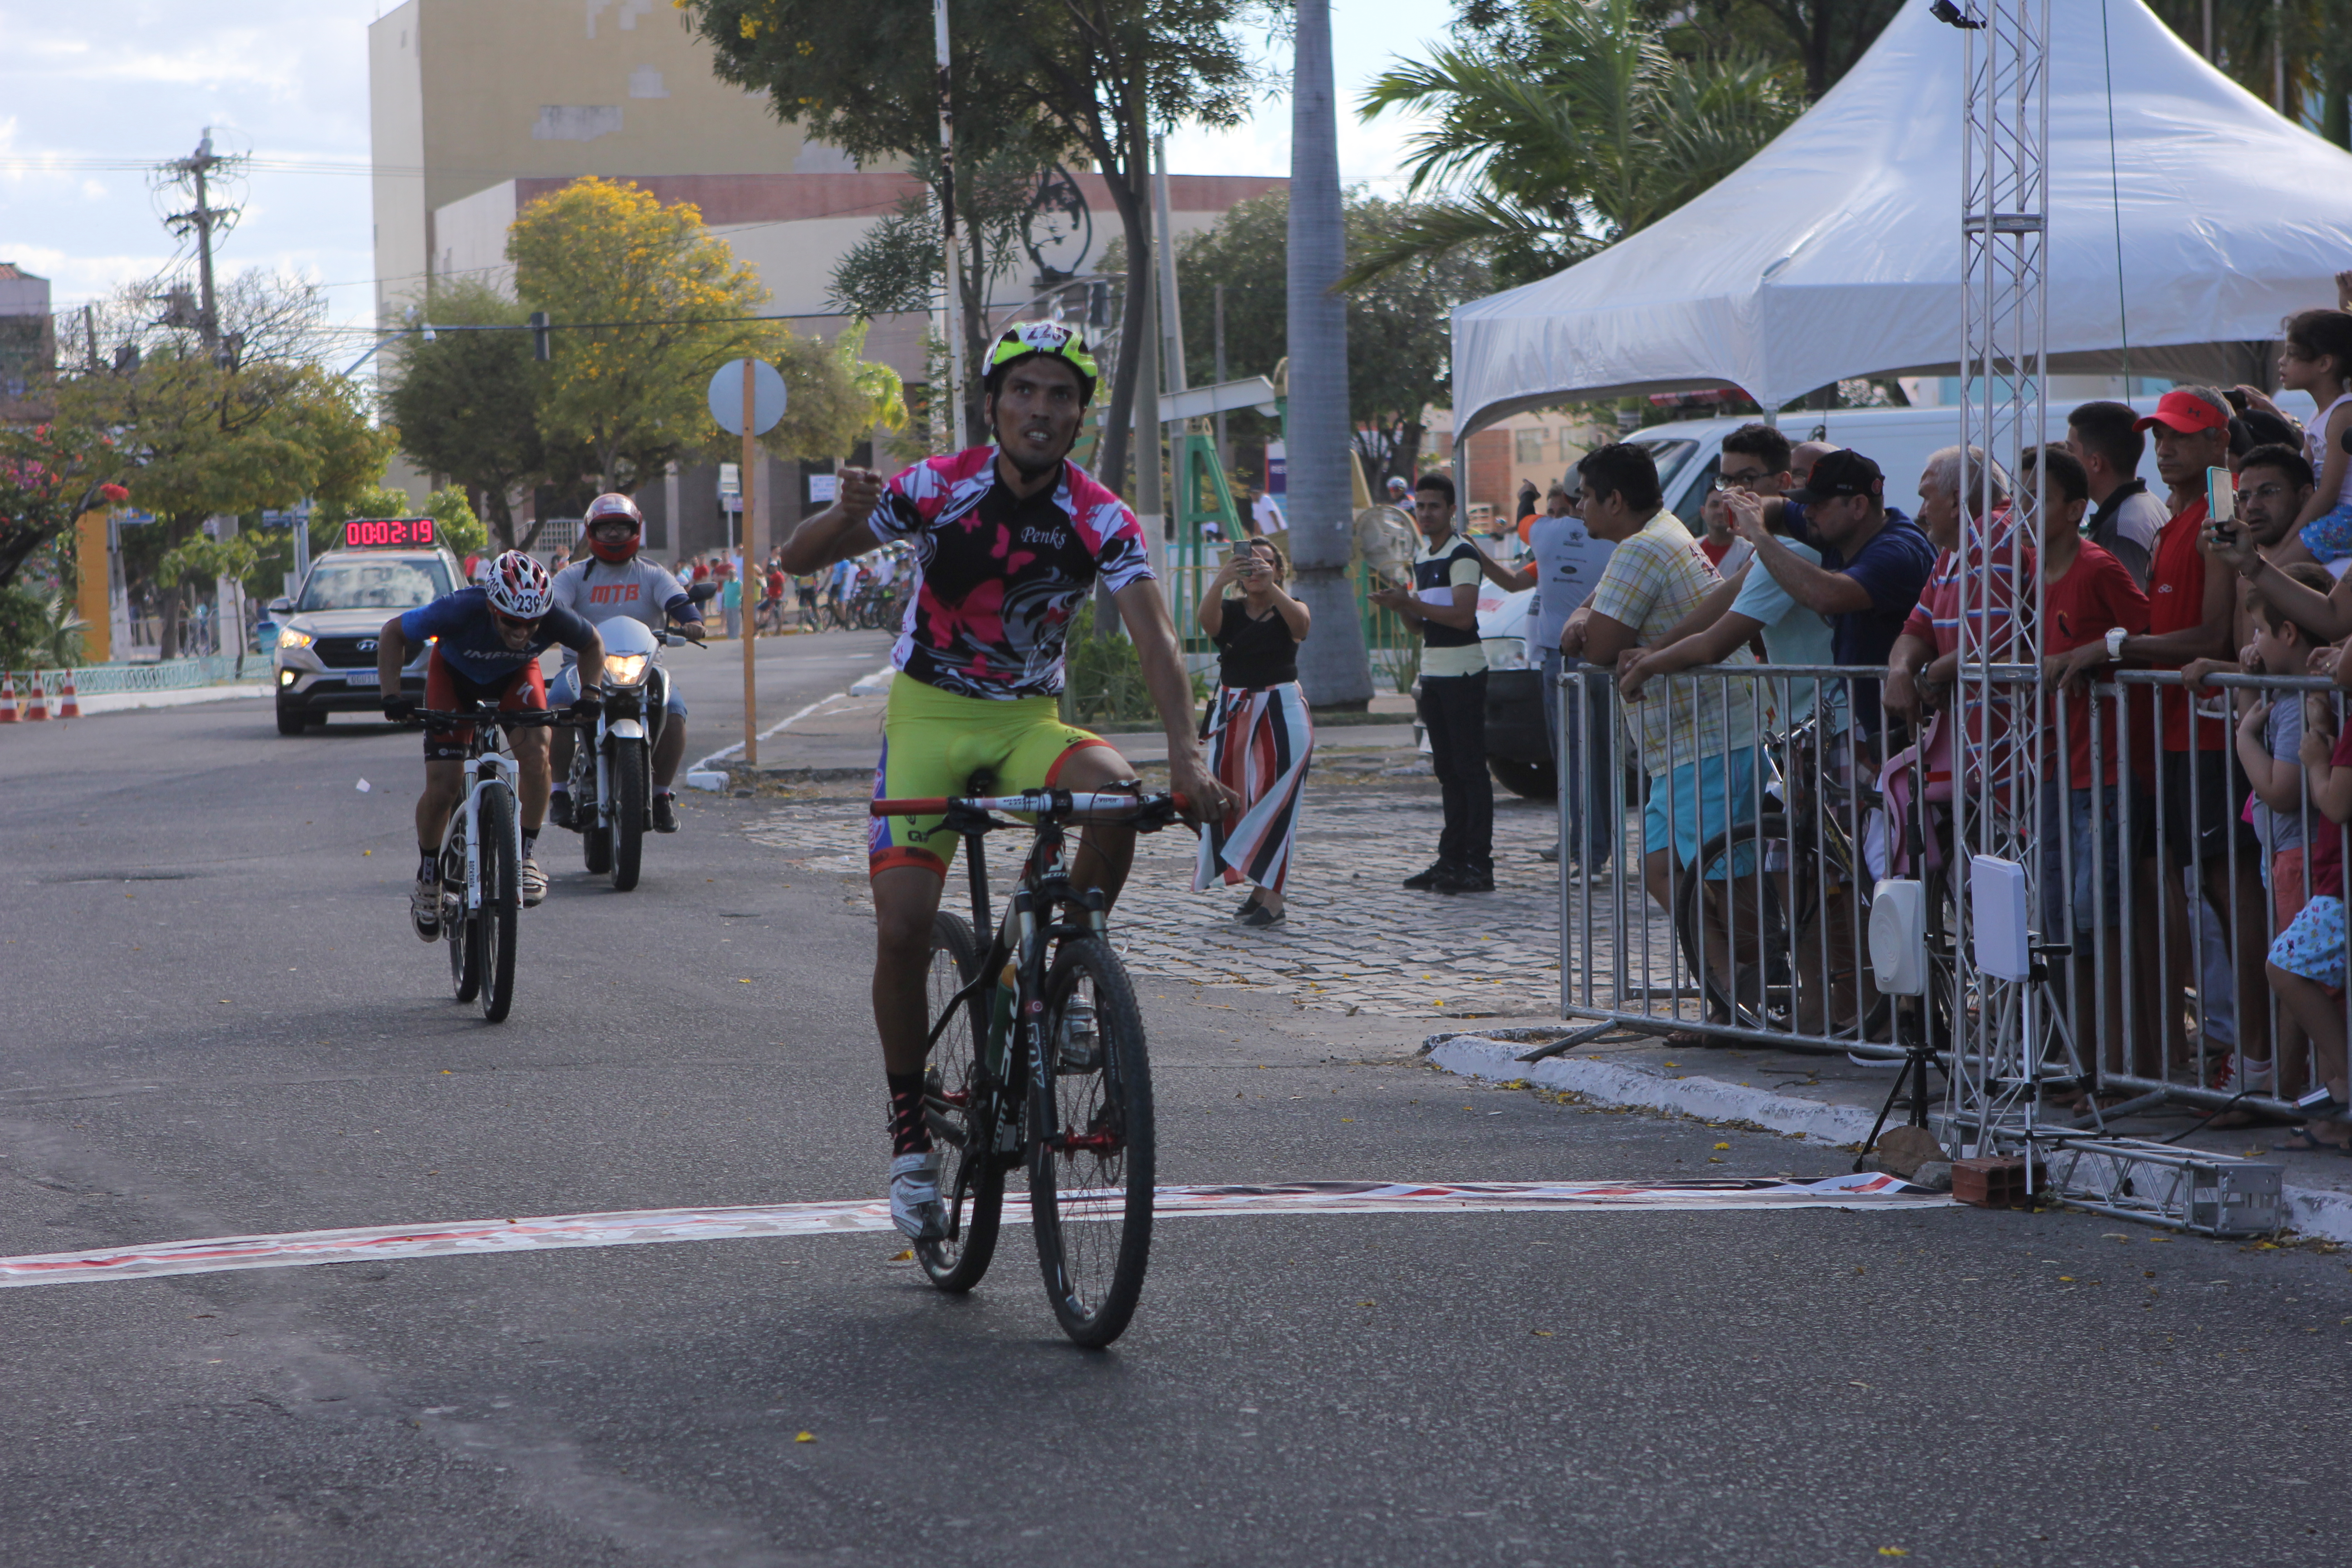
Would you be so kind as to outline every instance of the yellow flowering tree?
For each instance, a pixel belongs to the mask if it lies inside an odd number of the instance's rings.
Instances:
[[[605,487],[626,491],[656,476],[684,451],[707,447],[717,434],[705,402],[709,379],[723,363],[748,354],[781,361],[793,337],[778,321],[751,320],[770,310],[768,291],[724,242],[711,236],[692,204],[662,205],[651,193],[631,184],[588,177],[530,204],[509,229],[506,254],[516,268],[516,291],[526,307],[547,311],[554,325],[548,383],[538,416],[548,442],[585,447]]]

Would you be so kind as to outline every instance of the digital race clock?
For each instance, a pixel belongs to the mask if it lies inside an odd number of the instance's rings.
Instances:
[[[406,548],[431,547],[436,543],[436,521],[428,517],[386,519],[352,519],[344,524],[345,548]]]

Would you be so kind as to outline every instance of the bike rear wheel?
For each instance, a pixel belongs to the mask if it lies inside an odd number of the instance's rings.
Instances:
[[[957,1294],[974,1288],[989,1268],[999,1236],[1006,1167],[994,1151],[992,1116],[995,1096],[981,1092],[979,1058],[986,1037],[986,1018],[977,1000],[964,1004],[935,1045],[926,1073],[925,1118],[941,1161],[941,1195],[950,1207],[950,1236],[915,1247],[917,1258],[934,1286]],[[932,1017],[978,973],[981,958],[971,926],[962,917],[942,910],[935,915],[927,988]]]
[[[643,839],[647,819],[648,767],[645,742],[622,738],[614,743],[610,817],[612,885],[619,891],[633,890],[639,880]]]
[[[512,796],[501,786],[482,791],[477,818],[480,838],[481,906],[473,915],[481,978],[479,1001],[485,1020],[494,1023],[505,1020],[512,1005],[518,916],[521,895]]]
[[[1031,1062],[1033,1106],[1028,1184],[1039,1260],[1053,1309],[1067,1337],[1089,1349],[1107,1345],[1125,1330],[1138,1301],[1148,1263],[1155,1178],[1154,1120],[1149,1066],[1140,1016],[1127,974],[1105,941],[1089,935],[1061,945],[1045,979],[1042,1060]],[[1091,1013],[1092,1039],[1086,1039],[1083,1018]]]

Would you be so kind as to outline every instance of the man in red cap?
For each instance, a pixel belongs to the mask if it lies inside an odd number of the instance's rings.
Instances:
[[[2143,974],[2155,974],[2159,945],[2167,964],[2159,1009],[2172,1061],[2186,1056],[2185,1017],[2179,998],[2196,944],[2188,925],[2179,868],[2197,864],[2205,895],[2233,937],[2239,996],[2253,1003],[2266,994],[2263,973],[2265,918],[2259,844],[2236,813],[2249,788],[2235,758],[2227,719],[2192,718],[2190,693],[2179,687],[2160,689],[2154,719],[2158,744],[2157,864],[2165,909],[2164,920],[2134,921],[2144,950],[2136,965]],[[2152,433],[2172,519],[2157,536],[2148,581],[2149,630],[2136,636],[2120,627],[2055,661],[2069,679],[2115,664],[2176,669],[2192,660],[2232,658],[2237,600],[2232,572],[2225,562],[2209,567],[2207,470],[2228,466],[2231,406],[2220,391],[2187,385],[2163,395],[2154,414],[2136,421],[2136,429]],[[2250,1005],[2238,1010],[2239,1048],[2252,1060],[2269,1058],[2268,1007]],[[2151,717],[2143,703],[2131,704],[2130,723],[2143,734]]]

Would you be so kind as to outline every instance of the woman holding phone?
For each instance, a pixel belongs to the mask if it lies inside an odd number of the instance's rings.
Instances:
[[[1292,857],[1298,799],[1314,742],[1307,703],[1297,679],[1297,648],[1310,630],[1309,610],[1285,590],[1283,560],[1272,543],[1260,538],[1237,544],[1201,599],[1196,619],[1220,653],[1220,685],[1202,721],[1213,775],[1241,795],[1240,812],[1202,826],[1194,890],[1249,881],[1254,889],[1234,917],[1245,925],[1266,928],[1286,918],[1282,890]]]

